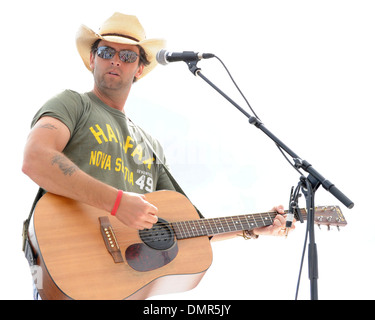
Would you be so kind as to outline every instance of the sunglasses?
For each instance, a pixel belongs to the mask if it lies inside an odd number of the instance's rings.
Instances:
[[[107,59],[112,59],[118,51],[120,60],[126,63],[132,63],[136,61],[139,55],[135,52],[130,50],[125,50],[117,51],[113,48],[106,46],[102,46],[97,49],[97,54],[100,58]]]

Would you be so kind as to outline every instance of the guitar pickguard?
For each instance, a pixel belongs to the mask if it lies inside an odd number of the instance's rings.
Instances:
[[[139,231],[139,235],[143,243],[138,243],[131,245],[126,249],[125,254],[126,259],[129,265],[130,266],[137,271],[143,271],[141,272],[150,271],[162,267],[169,263],[177,256],[178,251],[177,240],[176,242],[174,232],[166,220],[159,218],[157,223],[152,228]]]

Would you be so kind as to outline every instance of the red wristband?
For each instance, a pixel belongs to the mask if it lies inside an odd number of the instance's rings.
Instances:
[[[118,192],[114,206],[111,212],[111,215],[115,216],[118,208],[120,204],[123,193],[123,191],[122,190],[118,190]]]

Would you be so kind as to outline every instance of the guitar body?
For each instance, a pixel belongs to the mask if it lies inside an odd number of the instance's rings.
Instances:
[[[212,249],[207,236],[178,240],[174,238],[167,248],[162,247],[156,249],[145,244],[138,231],[127,227],[106,212],[73,200],[47,193],[38,201],[29,230],[30,241],[37,259],[37,264],[42,275],[42,288],[38,290],[42,299],[101,299],[143,299],[155,295],[190,290],[196,286],[212,263]],[[147,200],[159,209],[158,217],[168,222],[199,219],[199,216],[194,207],[187,198],[178,193],[170,191],[159,191],[145,195]],[[106,245],[99,218],[106,217],[113,230],[118,248],[117,256],[121,261],[115,261]]]

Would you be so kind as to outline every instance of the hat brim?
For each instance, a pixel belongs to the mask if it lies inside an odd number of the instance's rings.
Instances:
[[[92,71],[90,67],[90,57],[91,47],[94,42],[100,39],[116,43],[132,45],[138,45],[142,47],[145,51],[150,64],[145,67],[141,76],[137,77],[140,79],[147,75],[151,70],[155,68],[157,64],[156,57],[157,52],[165,47],[166,43],[164,39],[152,39],[144,40],[139,42],[127,38],[116,36],[102,36],[94,32],[94,31],[83,25],[82,25],[78,31],[76,37],[76,45],[79,53],[85,65],[88,70]]]

